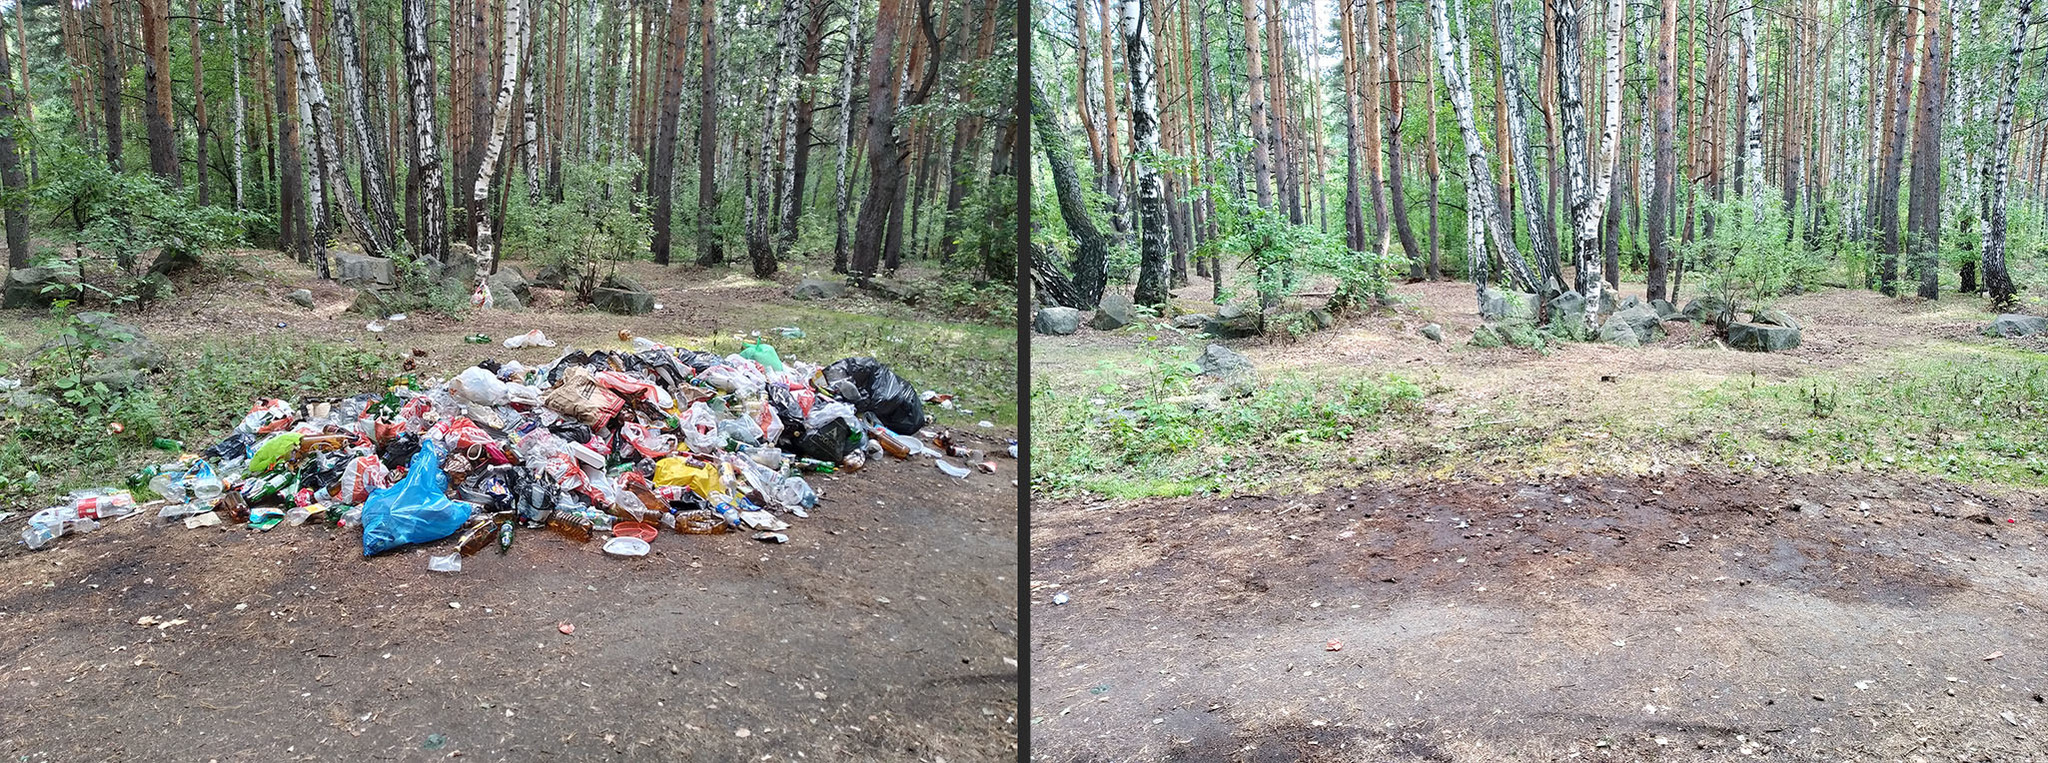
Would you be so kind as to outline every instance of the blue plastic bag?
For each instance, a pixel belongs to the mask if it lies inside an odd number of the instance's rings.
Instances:
[[[372,493],[362,507],[361,521],[363,532],[364,556],[371,556],[403,545],[435,541],[456,533],[469,520],[474,505],[446,498],[447,478],[441,467],[443,455],[438,443],[426,441],[412,458],[405,478],[395,484]]]

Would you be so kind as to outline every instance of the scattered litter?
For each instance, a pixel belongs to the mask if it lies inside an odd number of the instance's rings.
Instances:
[[[604,544],[603,549],[606,553],[618,556],[643,556],[650,552],[650,544],[646,541],[636,537],[624,536],[615,536]]]
[[[572,635],[575,631],[575,626],[565,621],[558,623],[558,631],[566,635]]]
[[[994,428],[995,425],[990,421],[986,420],[982,420],[977,423],[977,426],[981,428]]]
[[[382,321],[373,321],[365,325],[366,330],[375,333],[382,333],[386,328],[386,324]]]
[[[1343,650],[1343,643],[1340,639],[1328,639],[1324,647],[1326,651],[1336,652]]]
[[[596,538],[612,553],[645,554],[664,528],[683,534],[745,533],[778,543],[788,542],[786,516],[808,517],[820,498],[807,476],[859,472],[874,455],[940,455],[917,437],[929,424],[915,387],[873,358],[855,357],[820,366],[785,357],[758,335],[731,356],[668,346],[625,332],[631,351],[571,349],[539,367],[487,359],[444,380],[407,372],[353,398],[257,399],[226,438],[176,462],[148,466],[128,479],[131,488],[147,487],[165,498],[155,516],[195,528],[230,524],[265,530],[281,525],[323,527],[360,533],[365,555],[457,537],[454,551],[429,558],[430,570],[458,571],[461,560],[495,544],[505,554],[525,531],[546,530],[580,543]],[[32,518],[22,536],[31,550],[140,510],[129,491],[104,489],[75,493]],[[954,456],[991,472],[994,464],[951,432],[932,436]],[[552,346],[538,329],[506,341],[507,346]],[[964,477],[971,469],[942,461],[946,473]],[[395,313],[376,325],[405,318]]]
[[[1985,661],[1990,661],[1998,659],[2004,656],[2003,651],[1995,651],[1986,655],[1981,658]]]
[[[1070,599],[1069,594],[1063,591],[1061,592],[1057,592],[1052,598],[1053,603],[1056,605],[1065,605]]]
[[[948,476],[958,478],[966,478],[971,472],[967,468],[953,463],[944,459],[934,459],[939,470]]]
[[[503,346],[510,349],[516,349],[528,347],[553,347],[557,344],[546,337],[542,330],[536,329],[529,332],[503,340]]]

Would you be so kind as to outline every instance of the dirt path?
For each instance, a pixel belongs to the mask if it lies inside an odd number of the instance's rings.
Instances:
[[[2045,496],[1985,494],[1944,482],[1884,477],[1741,477],[1695,472],[1659,478],[1592,478],[1513,484],[1462,481],[1370,486],[1326,495],[1035,504],[1032,533],[1033,758],[1044,760],[1385,760],[1389,761],[1724,760],[1743,753],[1803,760],[2039,760],[2048,755],[2048,635],[2039,628],[2048,600]]]
[[[452,576],[426,570],[427,553],[445,553],[452,540],[364,560],[354,534],[313,528],[187,530],[144,515],[31,554],[14,545],[0,559],[0,715],[9,718],[0,747],[23,760],[436,760],[455,755],[481,760],[750,758],[998,759],[1015,754],[1017,679],[1015,490],[1008,475],[952,480],[926,465],[891,462],[820,484],[825,503],[789,531],[792,543],[775,547],[740,536],[661,536],[649,557],[625,561],[545,532],[522,533],[508,556],[485,551]],[[165,628],[134,624],[145,616],[181,623]]]

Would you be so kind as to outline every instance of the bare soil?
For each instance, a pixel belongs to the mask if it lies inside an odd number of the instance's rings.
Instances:
[[[1477,321],[1469,283],[1397,285],[1396,306],[1299,339],[1231,343],[1267,374],[1292,371],[1319,376],[1400,373],[1431,388],[1418,419],[1356,437],[1348,448],[1400,455],[1393,470],[1261,475],[1265,493],[1118,501],[1084,495],[1034,496],[1031,536],[1032,758],[1042,760],[1699,761],[1757,757],[1822,761],[2048,761],[2048,580],[2048,493],[1966,485],[1889,470],[1729,469],[1683,441],[1536,441],[1538,448],[1442,450],[1468,430],[1496,425],[1580,433],[1591,417],[1669,423],[1687,409],[1686,394],[1749,377],[1779,380],[1956,350],[1988,316],[1976,300],[1898,301],[1865,292],[1827,290],[1780,300],[1808,328],[1801,348],[1777,354],[1741,353],[1682,323],[1665,340],[1636,350],[1572,343],[1547,353],[1465,346]],[[1138,347],[1160,332],[1083,330],[1072,337],[1033,337],[1034,378],[1053,383]],[[1207,310],[1207,282],[1185,289],[1182,310]],[[1765,422],[1685,422],[1705,432]],[[1428,322],[1443,325],[1442,345],[1418,336]]]
[[[1881,476],[1764,478],[1693,472],[1673,476],[1580,478],[1520,483],[1441,481],[1375,485],[1318,495],[1035,503],[1032,533],[1033,758],[1044,760],[1224,760],[1527,761],[1568,759],[1695,761],[1755,755],[1801,760],[2040,760],[2048,755],[2048,635],[2039,627],[2048,608],[2048,502],[2039,494],[1992,494],[1940,481]]]
[[[428,572],[425,557],[450,551],[452,540],[363,559],[357,534],[310,527],[187,529],[145,513],[37,552],[0,545],[0,718],[0,748],[19,760],[347,760],[824,759],[991,760],[1016,755],[1019,658],[1016,461],[998,459],[999,473],[951,480],[926,463],[881,459],[862,472],[817,480],[822,502],[809,519],[794,519],[788,545],[768,545],[740,535],[658,537],[648,557],[623,560],[542,530],[520,534],[508,555],[486,550],[454,574]],[[273,253],[244,253],[249,270],[273,279],[259,286],[237,280],[183,289],[177,302],[129,317],[156,341],[272,333],[427,348],[421,371],[445,374],[487,356],[544,363],[562,348],[510,350],[461,344],[474,331],[499,339],[539,327],[564,346],[617,346],[619,330],[668,338],[764,329],[763,317],[796,310],[777,284],[696,269],[634,272],[656,291],[664,310],[635,318],[559,310],[491,311],[461,322],[417,314],[379,334],[364,330],[368,317],[343,313],[353,292],[325,283]],[[910,317],[902,307],[851,296],[830,307]],[[310,312],[283,299],[301,285],[314,290],[319,307]],[[968,428],[991,453],[1014,433]],[[28,315],[7,317],[8,331],[27,327]],[[10,537],[22,527],[19,517],[0,526]]]

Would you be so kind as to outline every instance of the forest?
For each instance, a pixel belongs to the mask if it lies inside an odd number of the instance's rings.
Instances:
[[[466,296],[507,254],[581,275],[584,297],[622,261],[739,266],[764,279],[786,266],[874,279],[904,267],[1004,290],[1014,278],[1013,72],[1015,7],[1006,0],[707,0],[700,2],[481,0],[349,0],[66,2],[25,1],[8,7],[0,154],[11,267],[56,258],[60,242],[117,262],[95,290],[147,302],[174,263],[140,273],[135,255],[155,250],[179,259],[240,245],[283,249],[328,278],[331,252],[397,261],[411,280]]]
[[[2047,287],[2048,52],[2036,33],[2041,13],[2030,1],[1907,4],[1824,0],[1665,0],[1661,3],[1499,2],[1082,1],[1039,5],[1035,66],[1039,219],[1033,272],[1045,303],[1092,309],[1108,283],[1130,286],[1138,304],[1160,305],[1193,279],[1206,279],[1218,304],[1241,292],[1259,292],[1267,305],[1311,276],[1336,279],[1333,303],[1381,292],[1387,279],[1457,278],[1544,297],[1572,289],[1598,306],[1597,292],[1632,280],[1647,298],[1679,302],[1681,292],[1774,295],[1829,285],[1930,299],[1956,294],[2008,309]]]

